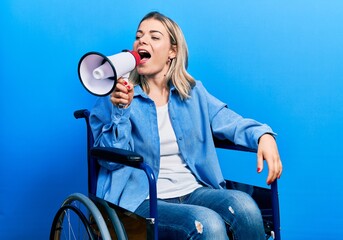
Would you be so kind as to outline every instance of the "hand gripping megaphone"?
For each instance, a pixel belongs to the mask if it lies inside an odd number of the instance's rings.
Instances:
[[[118,79],[121,77],[128,78],[129,73],[139,64],[140,60],[140,56],[137,52],[125,50],[117,54],[110,56],[104,56],[103,54],[96,52],[89,52],[82,56],[79,62],[78,69],[79,78],[83,86],[92,94],[98,96],[105,96],[110,94],[114,89]]]

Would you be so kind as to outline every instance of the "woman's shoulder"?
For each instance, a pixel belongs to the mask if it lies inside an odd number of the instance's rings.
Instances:
[[[199,91],[206,91],[206,89],[204,85],[201,80],[195,80],[195,83],[192,89],[192,90]]]
[[[193,91],[192,95],[194,96],[198,96],[198,98],[202,99],[210,104],[213,104],[221,106],[227,105],[224,103],[207,90],[202,81],[198,80],[194,81],[196,82],[195,86],[193,87]]]
[[[209,97],[207,96],[211,95],[208,91],[204,84],[201,80],[197,80],[196,79],[195,84],[192,89],[193,94],[197,94],[202,96],[205,97]]]

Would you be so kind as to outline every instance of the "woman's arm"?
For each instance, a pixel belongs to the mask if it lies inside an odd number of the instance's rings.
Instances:
[[[131,97],[129,102],[126,102],[127,96],[125,96],[125,90],[122,90],[123,85],[120,81],[111,96],[98,98],[91,112],[90,117],[90,124],[92,131],[94,139],[94,146],[119,148],[128,150],[132,150],[133,146],[131,134],[131,123],[129,118],[130,116],[130,107],[128,106],[125,107],[117,106],[117,104],[127,104],[131,103],[132,99]],[[99,161],[101,165],[107,168],[111,169],[116,168],[114,163],[108,163],[103,161]],[[133,92],[132,85],[128,85],[131,87],[131,91]],[[123,96],[122,100],[120,96]]]

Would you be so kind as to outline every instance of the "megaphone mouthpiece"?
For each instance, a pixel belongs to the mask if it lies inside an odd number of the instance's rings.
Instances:
[[[134,57],[136,62],[136,66],[140,63],[141,59],[140,54],[139,56],[138,52],[134,51],[126,50],[123,51],[127,51],[131,53]]]

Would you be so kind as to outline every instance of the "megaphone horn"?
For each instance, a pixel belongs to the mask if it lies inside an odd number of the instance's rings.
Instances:
[[[110,56],[104,56],[103,54],[96,52],[89,52],[82,56],[79,62],[78,69],[79,78],[83,86],[92,94],[98,96],[105,96],[110,94],[114,90],[116,83],[119,78],[129,74],[139,63],[141,58],[139,54],[134,51],[125,50],[117,54]]]

